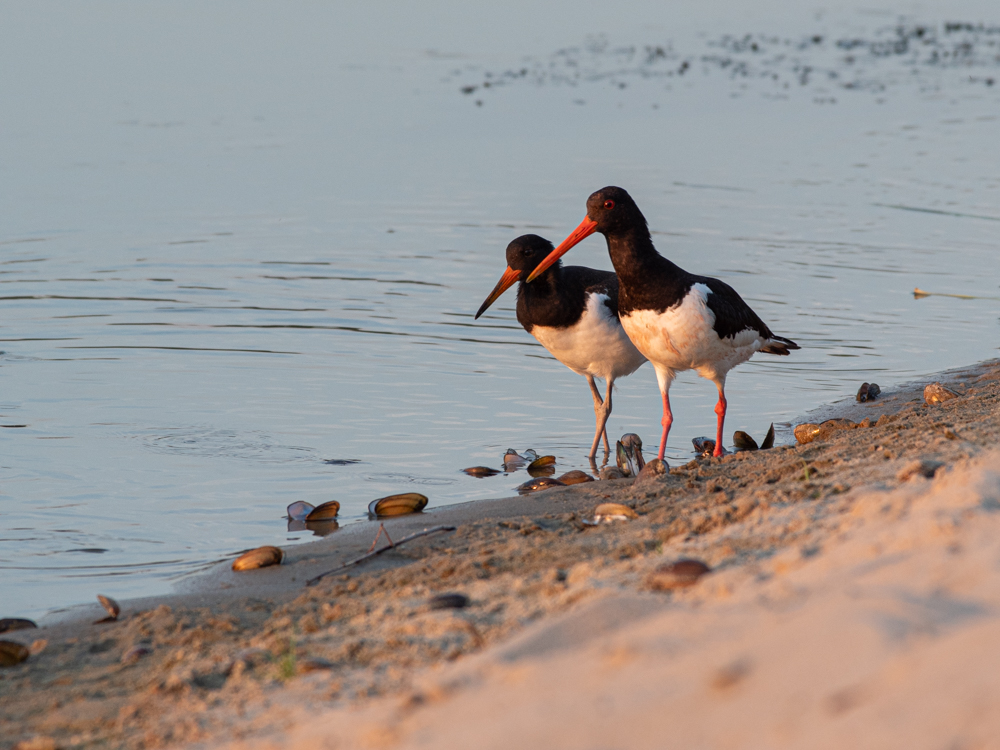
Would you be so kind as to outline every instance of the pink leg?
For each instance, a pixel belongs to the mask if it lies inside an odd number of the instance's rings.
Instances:
[[[727,406],[727,402],[722,387],[719,390],[719,400],[715,408],[715,411],[718,417],[717,428],[717,434],[716,445],[713,454],[714,457],[723,456],[723,429]]]
[[[661,423],[663,427],[658,457],[661,460],[663,460],[669,432],[672,422],[672,414],[669,401],[668,391],[662,391],[663,409],[663,417]]]

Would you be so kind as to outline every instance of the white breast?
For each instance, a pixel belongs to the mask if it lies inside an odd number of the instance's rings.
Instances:
[[[632,373],[646,361],[626,334],[617,317],[612,314],[606,303],[608,296],[601,294],[590,294],[582,316],[575,325],[565,328],[534,326],[530,332],[554,357],[579,375],[590,375],[604,379],[621,377]]]
[[[640,352],[659,369],[678,371],[694,369],[702,376],[712,380],[722,377],[732,368],[750,358],[764,343],[756,330],[743,331],[731,338],[720,338],[713,328],[715,315],[706,303],[711,290],[705,284],[694,284],[681,303],[665,311],[643,310],[634,311],[621,319],[623,327]]]

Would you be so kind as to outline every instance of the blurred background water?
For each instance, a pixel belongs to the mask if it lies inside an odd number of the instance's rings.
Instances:
[[[660,250],[684,268],[728,280],[776,331],[804,347],[789,358],[758,357],[730,375],[728,429],[755,434],[875,380],[884,388],[932,371],[996,356],[998,301],[912,297],[913,288],[997,298],[1000,168],[1000,12],[988,2],[866,4],[843,11],[796,3],[689,2],[620,4],[511,2],[489,7],[437,0],[418,5],[296,2],[7,3],[0,12],[0,428],[0,616],[33,615],[105,594],[124,597],[168,591],[177,579],[240,549],[312,538],[285,530],[284,508],[294,500],[342,502],[341,523],[362,520],[369,500],[391,492],[423,491],[435,506],[510,493],[525,473],[475,480],[459,471],[476,463],[498,466],[507,447],[557,455],[559,471],[586,467],[594,414],[585,381],[554,361],[515,321],[513,290],[477,322],[471,316],[502,274],[506,243],[529,231],[558,242],[581,220],[588,193],[609,183],[626,187],[644,209]],[[639,433],[653,452],[659,435],[660,401],[649,365],[620,382],[608,434]],[[676,416],[667,458],[686,462],[692,436],[714,434],[714,387],[687,372],[671,391]],[[572,251],[568,263],[611,268],[599,235]]]

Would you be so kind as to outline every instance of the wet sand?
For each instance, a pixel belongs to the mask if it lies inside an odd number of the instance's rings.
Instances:
[[[1000,733],[1000,639],[996,638],[1000,605],[1000,450],[1000,360],[937,376],[961,395],[938,406],[925,406],[920,382],[860,405],[852,399],[826,406],[807,421],[839,416],[872,425],[836,432],[814,442],[691,462],[649,482],[602,481],[526,496],[454,506],[385,523],[394,538],[434,525],[454,525],[456,530],[422,538],[305,588],[306,579],[366,552],[378,525],[351,526],[320,542],[290,548],[283,566],[238,575],[221,563],[178,596],[125,602],[118,623],[90,624],[104,614],[98,606],[46,627],[2,635],[34,647],[27,663],[0,670],[0,748],[213,746],[266,747],[797,747],[984,747]],[[713,571],[685,589],[653,590],[649,577],[658,566],[689,556],[706,562]],[[599,502],[624,502],[640,514],[637,520],[593,527],[583,524]],[[440,593],[462,593],[471,601],[464,609],[432,609],[429,599]]]

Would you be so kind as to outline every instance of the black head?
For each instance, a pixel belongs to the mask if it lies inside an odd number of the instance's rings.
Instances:
[[[609,186],[593,193],[587,200],[587,217],[597,224],[596,231],[606,235],[613,234],[620,234],[640,228],[645,230],[647,225],[643,215],[629,194],[621,187]]]
[[[521,272],[520,279],[524,279],[550,254],[554,247],[551,242],[537,235],[527,234],[517,238],[510,243],[506,250],[506,258],[509,268]]]

